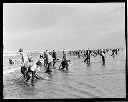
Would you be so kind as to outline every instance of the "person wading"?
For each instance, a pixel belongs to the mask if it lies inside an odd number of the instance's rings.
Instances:
[[[63,59],[66,59],[66,52],[64,48],[63,51]]]
[[[48,54],[47,49],[44,53],[44,66],[47,67],[48,67]]]
[[[69,61],[65,59],[63,59],[60,66],[59,65],[59,69],[65,69],[64,68],[68,69],[69,65],[68,63]],[[63,68],[61,68],[61,67],[62,67]]]
[[[25,81],[28,82],[31,77],[30,74],[32,74],[31,84],[32,83],[34,82],[34,78],[39,79],[43,79],[35,73],[37,72],[39,65],[38,67],[37,63],[32,60],[32,57],[29,57],[28,59],[28,63],[25,63],[28,65],[26,66],[28,69],[26,74],[26,78],[27,77]]]
[[[90,63],[90,59],[91,51],[88,47],[88,50],[86,52],[86,59],[83,61],[86,62],[86,60],[89,65]]]
[[[47,64],[48,62],[46,69],[46,73],[49,72],[51,72],[51,66],[53,61],[52,54],[51,56],[49,52],[47,55],[48,55],[47,59],[48,57],[48,61]]]
[[[21,68],[21,72],[26,80],[27,77],[26,74],[28,70],[28,68],[27,64],[29,60],[28,59],[28,53],[26,53],[22,51],[20,52],[21,58],[21,65],[20,63]]]
[[[54,67],[57,59],[57,55],[55,51],[53,50],[52,56],[53,60],[53,67]]]
[[[105,52],[102,48],[101,52],[102,64],[105,65]]]

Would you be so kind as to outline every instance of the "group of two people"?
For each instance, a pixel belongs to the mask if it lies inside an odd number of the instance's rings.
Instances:
[[[84,55],[85,59],[84,58],[84,62],[88,62],[86,63],[90,64],[90,62],[91,50],[89,48]],[[100,55],[102,59],[102,64],[105,65],[105,52],[102,48]]]
[[[22,58],[21,67],[21,73],[22,73],[24,78],[27,83],[31,77],[32,76],[31,82],[33,83],[34,79],[35,78],[39,79],[42,78],[35,73],[39,70],[40,66],[36,63],[38,62],[34,62],[30,53],[28,53],[20,52],[20,53],[22,57],[21,60]]]
[[[51,54],[50,52],[48,53],[47,49],[43,54],[42,56],[43,56],[44,61],[44,65],[46,68],[46,72],[50,72],[51,71],[50,68],[51,66],[55,67],[55,65],[57,58],[56,52],[53,50]]]

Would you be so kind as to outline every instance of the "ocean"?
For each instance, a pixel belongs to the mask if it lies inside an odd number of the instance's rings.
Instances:
[[[102,62],[100,56],[95,57],[91,57],[91,61],[90,65],[89,65],[82,61],[85,59],[81,58],[79,60],[77,56],[73,56],[67,55],[67,59],[71,60],[72,64],[71,63],[68,70],[58,70],[60,63],[61,62],[57,62],[56,67],[57,68],[52,68],[52,72],[48,74],[49,73],[44,73],[44,67],[41,67],[41,71],[36,73],[39,75],[44,78],[46,79],[44,80],[37,80],[34,84],[34,86],[31,86],[31,85],[24,82],[21,74],[19,65],[21,60],[20,59],[21,56],[17,55],[13,56],[4,56],[3,59],[3,95],[4,99],[56,99],[65,99],[74,98],[72,99],[79,98],[126,98],[126,51],[124,50],[119,52],[117,56],[113,57],[109,55],[112,53],[107,53],[106,58],[106,64],[102,66]],[[16,61],[15,65],[9,66],[8,62],[9,57]],[[39,53],[33,53],[32,55],[35,61],[39,58]],[[62,57],[62,53],[60,52],[56,54],[60,60]]]

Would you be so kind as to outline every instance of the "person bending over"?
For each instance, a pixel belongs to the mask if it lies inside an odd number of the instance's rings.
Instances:
[[[68,62],[72,62],[69,60],[63,59],[60,66],[59,65],[59,69],[64,69],[64,68],[68,69],[69,65]]]

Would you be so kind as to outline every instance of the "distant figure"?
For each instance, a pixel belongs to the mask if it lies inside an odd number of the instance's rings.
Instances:
[[[11,60],[13,59],[9,59],[9,64],[12,65],[15,63]]]
[[[88,49],[85,54],[86,55],[86,59],[83,61],[86,62],[87,60],[88,65],[90,63],[90,59],[91,51],[88,47]]]
[[[54,67],[57,59],[57,55],[55,51],[53,50],[52,54],[53,62],[53,67]]]
[[[43,54],[41,54],[40,56],[40,60],[42,58],[44,58]]]
[[[103,65],[105,65],[105,52],[102,48],[101,52],[102,62]]]
[[[114,59],[115,55],[115,49],[112,49],[112,55],[111,55]]]
[[[63,58],[61,59],[66,60],[66,52],[64,48],[63,51]]]
[[[78,53],[78,58],[80,58],[80,51],[78,51],[78,52],[77,55]]]

